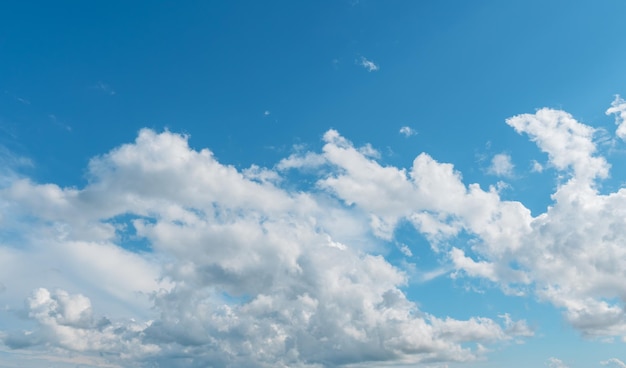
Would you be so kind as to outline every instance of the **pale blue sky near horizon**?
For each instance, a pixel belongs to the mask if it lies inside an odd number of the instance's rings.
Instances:
[[[610,163],[610,176],[597,182],[598,194],[616,193],[626,182],[626,145],[614,138],[615,118],[605,113],[617,95],[626,96],[626,46],[623,17],[626,5],[624,1],[415,1],[185,1],[3,2],[0,6],[0,141],[1,187],[7,193],[16,177],[80,190],[90,184],[89,162],[135,140],[141,128],[186,135],[191,149],[208,149],[222,165],[231,165],[241,172],[254,165],[281,173],[283,180],[276,186],[292,192],[319,193],[320,172],[277,170],[280,161],[295,153],[323,151],[325,133],[332,128],[358,148],[368,144],[378,152],[367,156],[384,166],[410,170],[415,158],[425,152],[438,162],[453,164],[465,184],[478,183],[483,190],[497,186],[501,200],[519,201],[537,217],[555,203],[551,195],[567,178],[526,134],[519,134],[504,121],[519,114],[533,114],[545,107],[568,112],[579,122],[597,128],[594,138],[598,153]],[[373,252],[409,274],[410,281],[400,288],[422,311],[439,318],[469,319],[478,316],[500,321],[505,313],[515,320],[525,320],[535,335],[505,340],[475,361],[440,363],[456,367],[599,367],[610,358],[626,361],[623,330],[610,336],[585,337],[563,317],[567,307],[531,291],[522,296],[510,295],[493,280],[461,274],[444,254],[433,251],[427,237],[411,226],[408,217],[400,221],[391,239],[368,237],[375,245]],[[0,216],[0,245],[13,246],[23,228]],[[131,234],[118,239],[117,246],[132,253],[152,252],[150,243]],[[0,339],[4,328],[21,328],[9,312],[24,302],[7,298],[0,302],[7,311],[0,313]],[[476,243],[476,236],[464,231],[445,243],[459,249]],[[0,353],[19,364],[21,358],[0,343]],[[499,170],[494,166],[498,155],[511,161]],[[615,288],[614,296],[623,309],[625,295]],[[132,227],[130,217],[120,219],[120,226]],[[0,279],[0,287],[10,288],[11,279]],[[347,212],[358,207],[344,198]],[[9,208],[9,197],[0,197],[2,207]],[[441,272],[434,278],[423,276],[424,271]],[[73,290],[89,297],[89,287]],[[10,295],[28,295],[32,290],[19,290]],[[401,245],[409,246],[412,255],[408,258]],[[471,253],[466,252],[487,261],[487,254]],[[94,303],[98,315],[108,315]],[[476,348],[471,340],[460,346]]]

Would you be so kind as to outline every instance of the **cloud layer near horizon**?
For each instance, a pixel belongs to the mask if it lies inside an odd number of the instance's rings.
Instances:
[[[3,240],[0,246],[0,281],[6,287],[2,294],[14,300],[27,299],[22,315],[36,324],[28,332],[15,325],[0,334],[3,343],[11,349],[44,349],[70,352],[95,358],[91,364],[185,366],[332,366],[381,361],[403,363],[469,361],[484,353],[486,346],[533,335],[524,321],[514,321],[506,313],[498,320],[477,316],[463,321],[420,310],[417,300],[410,300],[404,291],[409,275],[385,259],[377,247],[392,239],[399,223],[408,222],[429,239],[434,253],[453,266],[453,276],[488,280],[508,294],[532,296],[562,309],[566,320],[585,335],[625,338],[626,251],[626,190],[601,195],[596,184],[609,174],[610,164],[596,152],[593,129],[560,110],[543,109],[508,119],[507,124],[536,143],[563,177],[546,212],[534,217],[521,202],[502,200],[497,189],[465,184],[452,164],[440,163],[426,153],[418,155],[409,169],[381,165],[372,146],[357,147],[333,129],[325,133],[322,152],[298,152],[270,168],[253,167],[241,171],[218,162],[209,150],[191,150],[184,135],[143,129],[135,141],[89,161],[88,184],[81,188],[64,188],[11,175],[0,192]],[[288,169],[316,175],[316,186],[307,190],[284,189]],[[464,232],[473,240],[464,245],[448,242]],[[609,111],[621,118],[620,101]]]

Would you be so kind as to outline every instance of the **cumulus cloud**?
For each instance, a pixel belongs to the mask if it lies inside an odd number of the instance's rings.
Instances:
[[[379,70],[379,66],[372,61],[364,57],[362,57],[356,62],[364,68],[369,72],[377,71]]]
[[[466,186],[450,164],[439,163],[423,152],[417,157],[410,171],[381,165],[362,156],[335,132],[329,132],[325,138],[328,142],[324,149],[327,160],[342,169],[336,174],[321,180],[319,185],[330,190],[348,204],[355,204],[369,214],[374,232],[382,238],[391,238],[396,225],[402,218],[411,221],[419,231],[426,235],[436,249],[447,243],[440,240],[449,239],[464,231],[475,236],[472,245],[465,249],[452,248],[447,251],[457,270],[454,274],[486,279],[500,285],[505,292],[518,295],[533,291],[536,297],[563,309],[566,320],[586,336],[626,336],[626,318],[623,301],[626,290],[621,280],[626,276],[626,252],[622,246],[626,240],[625,221],[626,191],[622,189],[606,195],[598,194],[597,180],[607,177],[610,166],[604,157],[598,156],[593,139],[594,129],[578,122],[567,112],[541,108],[536,114],[519,115],[506,121],[519,132],[527,134],[548,156],[550,166],[562,172],[568,179],[559,184],[552,197],[555,203],[544,213],[532,218],[529,210],[519,202],[501,200],[495,187],[484,190],[476,184]]]
[[[323,152],[290,157],[278,165],[283,169],[315,167],[322,161],[329,171],[312,192],[292,191],[280,187],[280,172],[254,166],[242,171],[218,162],[209,150],[190,150],[186,136],[143,129],[135,141],[91,160],[87,170],[88,184],[82,188],[65,188],[52,184],[40,184],[18,177],[0,191],[4,232],[22,234],[0,246],[0,280],[21,280],[6,287],[16,295],[30,286],[34,291],[27,299],[25,315],[37,324],[35,328],[3,332],[1,339],[6,346],[17,349],[46,348],[89,357],[104,357],[110,364],[148,366],[323,366],[382,361],[406,363],[468,361],[485,353],[475,344],[496,344],[532,334],[524,321],[513,321],[507,316],[497,320],[477,316],[466,320],[440,318],[423,310],[403,292],[409,276],[374,251],[379,241],[372,233],[387,237],[395,219],[405,213],[394,189],[410,195],[413,184],[393,181],[409,180],[405,171],[376,164],[376,152],[369,144],[357,149],[336,131],[327,131]],[[392,183],[386,194],[367,211],[345,205],[344,190],[348,191],[344,175],[363,175],[363,186],[350,188],[356,194],[371,195],[370,190]],[[425,156],[418,164],[455,182],[445,187],[453,191],[463,187],[450,165],[441,167]],[[425,191],[418,200],[433,208],[454,204],[428,198],[427,191],[439,188],[440,182],[424,183]],[[143,243],[143,251],[124,248],[129,239]],[[28,271],[57,269],[54,278]],[[398,201],[388,212],[384,210],[394,199]],[[115,304],[127,305],[127,309],[110,307]],[[108,316],[94,312],[106,309]]]
[[[523,114],[507,119],[506,123],[512,127],[519,133],[526,133],[532,141],[536,143],[541,150],[549,155],[550,163],[560,170],[570,170],[578,179],[587,181],[597,178],[606,178],[610,167],[604,158],[595,155],[596,147],[593,141],[593,136],[596,130],[589,126],[578,122],[568,113],[563,111],[544,108],[533,114]]]
[[[14,301],[24,290],[36,290],[27,299],[25,315],[37,324],[35,329],[2,332],[0,339],[12,348],[51,347],[72,353],[106,357],[111,364],[147,366],[327,366],[378,362],[411,364],[474,360],[489,349],[485,346],[533,335],[526,323],[503,313],[498,320],[477,316],[462,321],[425,312],[403,291],[410,277],[377,252],[385,241],[393,241],[397,225],[407,222],[428,239],[435,254],[452,269],[451,277],[485,280],[509,294],[531,295],[562,310],[565,320],[587,337],[626,337],[626,314],[624,310],[626,263],[626,188],[602,195],[596,187],[609,173],[610,165],[599,153],[593,139],[595,130],[562,111],[543,109],[508,119],[506,123],[535,142],[561,176],[547,211],[535,216],[520,202],[501,199],[498,188],[466,183],[452,164],[440,162],[426,153],[419,154],[408,169],[381,164],[374,146],[357,147],[335,130],[325,132],[321,152],[299,151],[270,169],[253,166],[241,171],[217,161],[209,150],[192,150],[185,135],[143,129],[135,140],[89,161],[87,186],[66,188],[14,176],[5,180],[0,193],[3,234],[10,234],[0,246],[0,280],[6,286],[3,295]],[[291,189],[281,181],[286,170],[304,170],[317,176],[311,190]],[[124,247],[130,238],[144,245],[140,251]],[[460,234],[471,238],[469,242],[450,242]],[[113,315],[96,317],[98,308]],[[554,357],[547,364],[565,366]]]
[[[400,128],[399,133],[407,137],[409,137],[413,135],[415,135],[418,133],[414,129],[408,126],[404,126]]]
[[[130,321],[125,323],[114,323],[106,318],[95,319],[93,313],[90,300],[81,294],[70,294],[63,290],[49,291],[43,287],[34,291],[27,301],[28,317],[37,322],[39,328],[34,331],[29,331],[10,334],[4,338],[4,342],[9,348],[24,349],[33,346],[44,345],[51,346],[74,352],[91,352],[115,355],[128,358],[151,354],[160,351],[158,346],[141,342],[141,333],[147,326]]]
[[[488,169],[488,173],[493,175],[500,176],[509,177],[513,175],[514,166],[509,155],[505,153],[495,154],[491,161],[491,164]]]

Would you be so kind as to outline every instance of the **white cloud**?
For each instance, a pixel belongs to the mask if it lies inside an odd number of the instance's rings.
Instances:
[[[609,365],[618,368],[626,368],[626,363],[625,363],[620,360],[616,358],[612,358],[601,362],[602,365]]]
[[[560,170],[571,169],[578,179],[587,181],[597,178],[606,178],[610,166],[603,157],[595,156],[596,147],[593,141],[593,136],[596,130],[589,126],[579,123],[569,114],[563,111],[545,108],[539,110],[534,114],[523,114],[507,119],[506,123],[511,126],[519,133],[527,133],[532,141],[537,143],[538,147],[549,155],[550,163]]]
[[[626,316],[623,299],[626,289],[622,281],[626,276],[626,251],[622,246],[626,241],[626,188],[607,194],[599,194],[596,188],[598,180],[608,176],[610,166],[604,157],[597,155],[593,139],[594,129],[578,122],[566,112],[541,108],[536,114],[519,115],[506,121],[519,132],[528,134],[548,156],[548,164],[566,177],[552,196],[554,202],[545,213],[532,217],[530,211],[519,202],[501,200],[496,187],[484,190],[476,184],[465,185],[459,173],[449,164],[439,163],[426,154],[419,154],[410,170],[381,165],[363,155],[335,131],[329,131],[325,136],[323,154],[329,165],[337,167],[336,171],[318,182],[319,187],[330,191],[347,204],[356,206],[369,216],[372,229],[376,235],[384,239],[392,239],[396,224],[406,218],[430,240],[433,248],[440,251],[444,249],[457,269],[456,275],[487,279],[500,285],[505,292],[517,295],[532,293],[538,298],[564,310],[564,317],[571,325],[589,337],[626,337]],[[463,230],[475,238],[466,249],[450,249],[445,240],[455,236]]]
[[[399,243],[398,248],[402,254],[403,254],[407,257],[412,257],[413,255],[413,254],[410,248],[405,244],[400,244]]]
[[[623,140],[626,140],[626,101],[619,96],[616,96],[614,101],[612,101],[611,108],[607,109],[606,113],[607,115],[611,114],[615,115],[615,121],[618,126],[616,131],[616,135]]]
[[[358,149],[360,153],[367,157],[379,159],[381,157],[380,152],[373,148],[371,144],[367,143],[367,144],[363,146]]]
[[[534,159],[531,163],[531,171],[534,172],[540,173],[543,172],[544,168],[542,164],[541,164],[535,160]]]
[[[418,134],[417,133],[417,131],[416,131],[412,128],[408,126],[404,126],[400,128],[399,133],[404,135],[407,137]]]
[[[334,363],[365,364],[368,360],[408,363],[470,361],[488,350],[484,345],[533,335],[524,321],[514,321],[506,314],[498,321],[477,316],[461,321],[425,313],[402,290],[409,277],[374,251],[380,239],[393,240],[397,224],[406,220],[431,241],[431,246],[448,264],[454,277],[482,278],[514,295],[530,294],[561,309],[567,322],[588,337],[626,337],[626,316],[623,299],[626,294],[626,188],[602,195],[595,188],[609,173],[610,164],[597,152],[592,129],[562,111],[542,109],[535,114],[518,115],[506,121],[520,133],[526,133],[548,156],[547,165],[568,176],[558,184],[547,212],[535,216],[520,202],[502,200],[498,188],[467,184],[451,164],[438,162],[426,153],[418,155],[409,169],[381,165],[371,144],[357,147],[333,129],[325,133],[322,152],[299,152],[281,161],[274,170],[254,166],[242,171],[217,162],[209,150],[190,150],[186,136],[142,130],[134,143],[124,145],[90,161],[86,187],[65,189],[54,184],[38,184],[15,175],[5,178],[0,194],[1,230],[8,236],[0,246],[0,277],[10,309],[19,310],[19,299],[27,297],[27,316],[38,325],[36,329],[0,333],[3,344],[13,347],[47,346],[90,357],[104,355],[113,364],[176,366],[181,356],[198,365],[314,366]],[[280,187],[282,170],[302,169],[319,175],[313,191],[292,191]],[[150,246],[147,252],[125,250],[119,245],[132,237]],[[107,310],[111,328],[99,324],[96,309]],[[463,231],[472,241],[451,246],[449,241]],[[564,362],[552,357],[551,367],[564,367]],[[605,362],[619,367],[620,361],[613,359]],[[36,290],[29,298],[26,290]]]
[[[550,368],[568,368],[569,366],[565,364],[562,360],[552,357],[551,358],[550,357],[546,363],[546,365]]]
[[[372,61],[365,58],[366,57],[361,57],[357,62],[358,62],[358,64],[365,68],[368,72],[377,71],[379,70],[379,66]]]
[[[279,170],[285,170],[297,168],[302,169],[313,169],[317,168],[326,164],[326,159],[321,155],[311,152],[306,152],[305,154],[301,154],[297,153],[293,154],[286,158],[281,160],[275,167]]]
[[[108,364],[148,366],[316,366],[380,361],[409,363],[466,361],[478,358],[486,349],[470,348],[476,344],[496,344],[532,334],[524,322],[474,317],[465,321],[437,317],[419,309],[402,291],[409,276],[372,251],[378,242],[363,223],[367,218],[376,233],[386,237],[399,217],[412,213],[406,210],[407,197],[427,209],[459,210],[456,199],[477,196],[477,203],[495,203],[498,194],[470,189],[469,194],[452,167],[420,155],[411,173],[377,164],[372,146],[357,148],[335,131],[326,132],[323,153],[294,156],[278,165],[283,169],[314,167],[323,161],[330,175],[319,180],[315,192],[291,191],[279,188],[280,172],[254,166],[242,172],[217,162],[209,150],[190,150],[186,136],[143,129],[134,143],[126,144],[89,161],[87,186],[80,188],[67,188],[15,178],[0,193],[3,231],[21,235],[0,245],[0,281],[6,284],[5,294],[15,311],[25,290],[35,290],[27,299],[26,314],[37,326],[22,332],[18,326],[0,337],[7,347],[46,349],[91,358],[103,357]],[[145,251],[130,251],[119,246],[127,239],[135,239],[150,247]],[[348,194],[359,207],[349,207],[342,204]],[[430,196],[441,190],[451,193],[445,199]],[[341,195],[342,201],[332,198],[331,194]]]
[[[268,116],[272,113],[268,110],[265,110],[263,114],[264,116]]]
[[[159,346],[142,342],[141,335],[147,326],[129,321],[125,323],[114,323],[106,318],[96,319],[93,314],[90,300],[85,296],[78,294],[70,294],[63,290],[58,290],[51,292],[43,287],[34,291],[27,301],[28,317],[37,322],[38,330],[10,334],[3,339],[4,344],[10,348],[23,349],[33,346],[47,345],[67,351],[88,353],[93,352],[120,355],[134,358],[149,354],[153,354],[159,351]]]
[[[488,169],[488,173],[492,174],[492,175],[508,177],[512,176],[514,167],[513,163],[512,163],[510,155],[503,153],[499,153],[501,154],[497,154],[492,158],[490,167]]]

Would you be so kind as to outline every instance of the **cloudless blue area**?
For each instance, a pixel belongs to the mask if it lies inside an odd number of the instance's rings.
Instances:
[[[37,181],[80,187],[85,185],[88,160],[134,138],[141,127],[188,133],[194,149],[209,148],[221,162],[245,169],[252,164],[270,167],[291,153],[295,143],[319,150],[323,133],[332,127],[357,145],[369,143],[382,153],[381,163],[409,168],[417,154],[425,151],[440,162],[451,162],[462,172],[465,183],[479,182],[485,188],[501,179],[486,174],[491,156],[504,151],[512,156],[516,175],[502,197],[523,202],[535,215],[545,210],[555,185],[555,172],[530,173],[531,159],[544,164],[546,157],[527,139],[505,124],[506,118],[547,106],[566,110],[584,123],[614,131],[613,118],[604,114],[616,94],[626,95],[625,0],[586,1],[544,0],[514,1],[356,1],[75,1],[5,1],[0,3],[0,147],[33,161],[19,168]],[[406,288],[426,313],[463,319],[479,314],[495,318],[506,311],[539,327],[536,339],[492,353],[489,363],[476,363],[476,367],[541,367],[550,356],[557,356],[575,367],[589,367],[608,357],[626,358],[620,345],[585,341],[563,322],[559,310],[535,300],[506,296],[495,287],[441,277],[425,283],[413,283]],[[624,151],[604,149],[614,167],[605,188],[619,188],[626,179]],[[424,239],[416,239],[411,246],[416,265],[432,269],[440,267]],[[129,233],[121,237],[139,251],[149,250],[146,244]],[[371,73],[359,64],[363,57],[381,67]],[[401,126],[410,126],[419,133],[408,138],[398,133]],[[391,243],[390,250],[399,261],[401,256]],[[467,291],[467,287],[481,289],[484,294]]]

